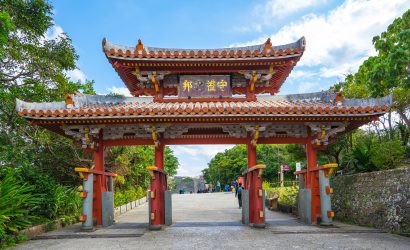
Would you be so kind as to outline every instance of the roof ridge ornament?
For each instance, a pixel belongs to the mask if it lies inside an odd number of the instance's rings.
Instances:
[[[272,48],[272,45],[271,40],[269,37],[265,43],[265,48],[267,53],[270,53]]]
[[[65,100],[66,108],[73,108],[74,106],[74,102],[73,97],[69,94],[65,94]]]
[[[342,91],[338,92],[337,92],[335,96],[334,102],[335,102],[337,106],[342,106],[344,98],[344,95]]]
[[[138,54],[142,54],[143,49],[144,51],[144,46],[141,40],[142,39],[138,39],[138,42],[136,46],[136,51],[137,49]]]

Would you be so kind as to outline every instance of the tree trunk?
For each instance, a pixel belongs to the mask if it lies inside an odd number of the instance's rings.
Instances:
[[[392,120],[391,114],[391,110],[389,110],[388,117],[389,131],[390,139],[393,140],[394,138],[394,132],[392,127],[392,123],[391,118]]]
[[[398,107],[397,111],[400,116],[406,124],[408,130],[410,131],[410,119],[406,116],[405,111],[399,108]]]

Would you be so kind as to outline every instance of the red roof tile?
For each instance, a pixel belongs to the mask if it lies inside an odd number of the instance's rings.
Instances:
[[[193,100],[189,102],[175,102],[163,103],[153,102],[153,98],[127,98],[100,96],[78,95],[73,95],[74,107],[67,108],[65,102],[45,103],[29,103],[17,100],[17,109],[20,115],[24,117],[36,119],[73,119],[81,117],[88,117],[88,119],[118,117],[182,117],[186,116],[195,117],[200,117],[205,115],[230,116],[252,115],[263,116],[302,116],[319,115],[338,116],[343,115],[354,116],[366,114],[369,115],[379,115],[387,111],[393,103],[390,97],[375,99],[346,99],[341,103],[335,103],[331,92],[321,92],[312,94],[277,96],[259,96],[256,101],[227,101],[221,102],[217,100],[213,102],[196,102]]]

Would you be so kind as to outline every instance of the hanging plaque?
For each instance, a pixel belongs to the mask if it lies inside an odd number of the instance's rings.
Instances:
[[[178,91],[179,93],[179,97],[184,98],[224,97],[231,97],[230,75],[181,75],[179,79],[179,87]]]

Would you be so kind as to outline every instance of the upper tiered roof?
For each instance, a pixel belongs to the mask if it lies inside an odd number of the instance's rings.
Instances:
[[[277,93],[285,80],[304,52],[306,44],[304,37],[295,42],[285,45],[273,46],[269,38],[265,43],[251,46],[213,49],[189,49],[161,48],[146,46],[139,40],[135,47],[119,45],[114,44],[103,38],[103,51],[110,62],[130,91],[135,96],[146,95],[151,96],[155,95],[154,85],[142,83],[137,75],[148,75],[152,72],[164,73],[165,76],[163,80],[164,95],[177,95],[177,82],[173,83],[175,75],[186,74],[196,74],[200,73],[213,74],[219,73],[230,74],[236,79],[232,81],[232,94],[245,94],[247,81],[242,75],[244,71],[250,72],[255,71],[266,75],[273,74],[267,81],[258,81],[255,85],[255,94],[268,93],[273,94]]]

